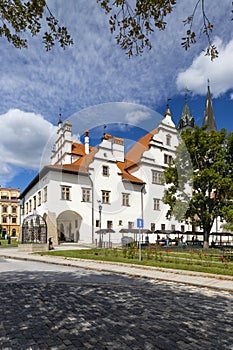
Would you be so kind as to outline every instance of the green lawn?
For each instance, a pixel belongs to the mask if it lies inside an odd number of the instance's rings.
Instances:
[[[8,240],[6,239],[1,239],[0,242],[0,248],[3,247],[9,247],[16,246],[17,248],[18,244],[18,241],[15,239],[11,239],[11,243],[9,244],[8,245]]]
[[[233,250],[225,254],[221,251],[214,249],[202,250],[204,249],[190,249],[183,251],[181,250],[157,248],[153,249],[143,249],[141,252],[141,260],[139,260],[139,250],[133,246],[129,248],[120,249],[101,249],[97,248],[95,249],[56,251],[42,252],[38,254],[44,255],[49,254],[49,255],[62,256],[72,258],[86,259],[134,264],[167,268],[178,269],[210,273],[221,275],[226,275],[233,276]]]

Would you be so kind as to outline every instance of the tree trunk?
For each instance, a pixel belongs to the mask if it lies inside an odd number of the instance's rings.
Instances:
[[[206,231],[208,230],[204,230],[204,242],[203,247],[204,249],[208,249],[209,247],[209,232]]]

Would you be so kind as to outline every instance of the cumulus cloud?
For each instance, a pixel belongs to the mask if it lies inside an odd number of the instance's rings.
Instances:
[[[55,128],[51,123],[47,121],[40,115],[34,113],[26,112],[16,109],[10,109],[7,113],[0,115],[0,128],[1,132],[0,153],[0,177],[1,185],[11,181],[16,174],[17,167],[20,167],[28,169],[37,169],[39,168],[42,151],[50,135],[54,132]]]
[[[204,47],[201,39],[187,54],[181,47],[180,42],[185,30],[182,21],[191,13],[190,3],[185,0],[180,0],[175,11],[166,19],[168,23],[166,31],[156,31],[151,37],[153,48],[141,56],[129,59],[116,43],[114,37],[109,30],[108,18],[99,4],[93,1],[84,1],[70,0],[66,2],[50,0],[49,5],[52,11],[68,28],[76,44],[64,51],[56,46],[50,53],[45,51],[37,38],[31,39],[28,50],[17,50],[4,41],[1,50],[1,78],[0,83],[1,99],[0,114],[13,107],[42,114],[49,120],[53,122],[57,121],[60,107],[65,118],[82,109],[101,103],[128,101],[126,102],[134,102],[155,108],[162,102],[166,104],[166,99],[176,93],[175,81],[177,72],[191,62],[193,55],[198,53]],[[221,37],[227,37],[223,19],[225,13],[230,10],[225,2],[219,6],[219,0],[211,0],[211,4],[208,8],[208,15],[215,14],[215,28]]]
[[[224,44],[220,38],[216,38],[214,44],[218,47],[219,51],[219,57],[212,62],[202,53],[197,57],[193,61],[190,67],[185,70],[178,75],[176,83],[179,90],[186,88],[186,87],[192,91],[192,93],[202,95],[206,93],[206,89],[207,79],[210,79],[211,87],[212,92],[214,97],[219,97],[220,95],[225,93],[229,90],[233,89],[233,67],[232,63],[233,57],[233,39],[226,44]]]

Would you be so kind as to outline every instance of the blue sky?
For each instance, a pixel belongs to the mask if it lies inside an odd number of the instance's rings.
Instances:
[[[205,98],[207,89],[207,79],[209,79],[213,100],[214,111],[218,129],[225,127],[229,131],[233,130],[232,108],[233,104],[233,36],[231,16],[231,1],[225,0],[219,5],[219,0],[206,0],[207,15],[214,24],[213,39],[219,50],[219,58],[213,62],[203,54],[207,44],[205,37],[197,35],[199,41],[187,52],[180,46],[181,38],[186,33],[182,21],[192,13],[192,1],[180,0],[175,10],[167,19],[167,30],[163,32],[155,32],[151,39],[153,47],[150,51],[145,51],[143,55],[129,59],[116,43],[113,35],[109,31],[108,18],[95,0],[48,0],[49,7],[59,19],[62,25],[66,25],[74,40],[74,46],[65,50],[55,47],[50,52],[46,52],[39,38],[29,39],[29,49],[17,50],[1,38],[0,93],[0,128],[1,132],[0,145],[0,185],[23,189],[47,160],[51,145],[50,140],[54,137],[60,110],[63,120],[70,119],[74,127],[74,133],[81,136],[85,129],[103,130],[103,125],[107,125],[107,129],[111,131],[115,123],[129,124],[148,131],[156,127],[165,110],[168,98],[174,122],[178,122],[184,103],[184,89],[189,88],[188,104],[197,124],[201,125],[204,113]],[[197,16],[194,27],[198,35],[202,19]],[[138,136],[134,133],[127,137],[132,141]]]

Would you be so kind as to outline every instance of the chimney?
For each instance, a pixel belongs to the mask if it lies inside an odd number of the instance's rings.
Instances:
[[[84,144],[85,142],[85,154],[89,154],[89,132],[87,129],[85,132]]]

